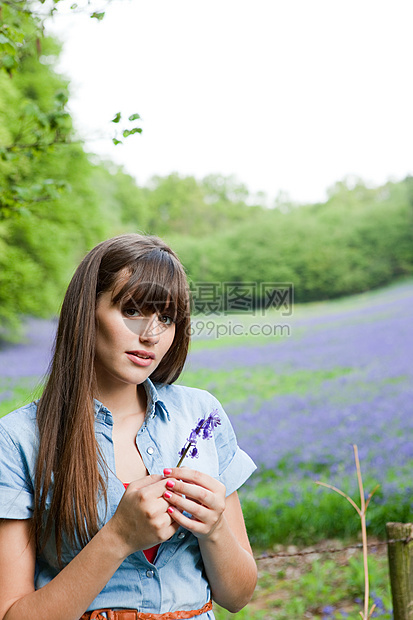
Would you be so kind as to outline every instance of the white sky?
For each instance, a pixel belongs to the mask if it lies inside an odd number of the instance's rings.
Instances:
[[[413,173],[413,83],[412,79],[413,43],[413,2],[408,0],[116,0],[111,3],[102,22],[80,15],[56,18],[53,29],[65,43],[60,69],[71,79],[71,110],[82,138],[89,139],[87,149],[109,157],[119,163],[143,185],[153,174],[166,175],[174,171],[199,178],[211,173],[233,174],[253,192],[265,191],[271,202],[280,191],[287,192],[294,201],[309,202],[325,199],[325,189],[347,175],[360,175],[368,184],[378,184]],[[115,126],[108,121],[120,110],[125,118],[136,111],[142,116],[143,134],[128,138],[123,146],[112,146],[110,137]],[[95,139],[106,134],[106,140]]]

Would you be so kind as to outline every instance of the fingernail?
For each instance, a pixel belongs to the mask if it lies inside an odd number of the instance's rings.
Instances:
[[[169,508],[168,506],[167,512],[171,514],[174,512],[174,509],[171,505]]]
[[[173,489],[174,485],[175,487],[175,482],[171,480],[168,480],[166,483],[166,487],[170,488],[168,489]]]
[[[164,497],[167,499],[171,498],[171,492],[170,494],[167,490],[164,494]]]
[[[172,473],[172,469],[166,468],[163,471],[164,475],[170,475]]]

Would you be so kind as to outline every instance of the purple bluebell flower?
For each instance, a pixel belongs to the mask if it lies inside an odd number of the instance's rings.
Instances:
[[[202,433],[203,439],[209,439],[212,437],[213,429],[220,425],[221,421],[218,414],[218,410],[216,409],[211,412],[211,413],[206,420],[202,427]]]
[[[199,454],[198,450],[196,446],[194,446],[190,452],[191,459],[192,458],[198,458]]]
[[[220,425],[221,421],[218,413],[218,409],[214,409],[207,418],[203,418],[199,419],[195,428],[191,432],[184,446],[179,452],[180,459],[176,467],[180,467],[184,459],[188,454],[192,458],[198,458],[199,454],[197,446],[197,442],[200,437],[207,440],[212,437],[213,429]]]

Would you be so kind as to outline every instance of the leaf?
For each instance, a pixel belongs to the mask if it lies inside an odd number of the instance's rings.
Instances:
[[[141,118],[139,114],[135,113],[135,114],[130,115],[128,120],[131,121],[137,120]]]
[[[55,100],[61,104],[64,105],[68,102],[68,98],[67,94],[63,91],[58,91],[55,95]]]
[[[26,208],[25,207],[21,207],[18,209],[19,215],[26,217],[32,216],[31,215],[30,211]]]
[[[140,128],[134,128],[131,130],[124,130],[123,133],[123,137],[125,137],[125,138],[136,133],[142,133],[142,129]]]
[[[115,123],[119,123],[119,122],[121,118],[121,114],[119,111],[112,120],[111,122]]]
[[[1,60],[1,63],[7,70],[11,69],[17,65],[17,63],[14,57],[9,54],[5,54]]]
[[[5,148],[0,148],[0,159],[4,161],[7,161],[11,159],[10,154]],[[1,193],[1,188],[0,191]]]
[[[32,194],[31,190],[25,187],[17,186],[14,187],[15,192],[18,197],[19,198],[26,201],[30,200],[32,198]]]
[[[113,138],[112,141],[114,145],[122,144],[122,141],[118,140],[115,138]]]
[[[28,103],[24,106],[23,111],[23,115],[26,116],[31,116],[35,117],[39,115],[40,111],[38,105],[33,101],[28,101]]]
[[[105,15],[105,12],[93,12],[90,17],[93,18],[97,19],[98,21],[102,21]]]
[[[11,40],[5,36],[6,35],[0,33],[0,43],[1,45],[8,44],[13,46],[14,47]]]

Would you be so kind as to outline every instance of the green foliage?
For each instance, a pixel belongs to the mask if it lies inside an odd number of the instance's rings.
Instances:
[[[413,272],[413,221],[412,184],[409,178],[400,183],[389,183],[373,190],[358,186],[353,189],[342,187],[324,204],[299,207],[282,214],[279,210],[260,210],[243,222],[209,236],[198,243],[183,237],[175,240],[176,247],[193,281],[278,282],[293,282],[296,301],[312,301],[361,292],[386,284],[396,277]]]
[[[202,190],[193,177],[182,178],[176,174],[172,174],[165,178],[157,177],[152,178],[148,199],[149,219],[147,224],[148,232],[164,236],[176,233],[183,235],[198,236],[205,230],[204,217],[206,213]]]
[[[364,590],[364,581],[363,562],[360,553],[347,559],[344,554],[317,554],[310,556],[282,558],[272,564],[258,562],[259,572],[258,584],[251,603],[238,614],[231,614],[218,606],[213,607],[217,620],[229,620],[229,618],[256,620],[290,620],[294,618],[310,618],[322,620],[359,617],[360,603]],[[392,604],[386,554],[382,554],[369,557],[369,568],[370,580],[373,587],[372,597],[378,606],[377,616],[390,620]],[[338,542],[332,541],[330,546],[339,547]]]
[[[165,177],[154,176],[147,188],[130,187],[130,195],[129,202],[133,202],[139,193],[139,201],[145,203],[146,218],[143,227],[148,233],[166,237],[172,244],[182,238],[196,248],[201,237],[213,235],[217,228],[221,229],[239,222],[248,220],[256,210],[263,210],[259,207],[249,207],[245,201],[248,197],[248,191],[232,177],[225,177],[218,175],[211,175],[202,181],[198,181],[193,177],[182,177],[175,172]],[[142,229],[142,211],[138,212],[136,218],[130,206],[126,206],[127,216],[126,220],[129,227],[137,226]]]
[[[124,232],[147,232],[148,213],[147,190],[136,185],[136,181],[120,167],[110,162],[105,162],[94,166],[91,176],[91,183],[99,196],[100,211],[112,234],[120,234]]]
[[[353,507],[336,493],[329,493],[317,488],[312,478],[302,478],[296,488],[292,487],[290,482],[284,480],[282,466],[278,474],[262,472],[262,480],[254,487],[242,489],[240,495],[247,527],[252,544],[258,549],[268,549],[277,544],[292,544],[309,545],[326,538],[340,538],[346,540],[353,539],[358,536],[360,529],[360,520]],[[408,522],[411,518],[411,504],[408,493],[402,493],[386,498],[385,504],[377,499],[369,504],[367,528],[369,536],[385,538],[385,523],[390,522]],[[343,491],[354,496],[351,480]],[[366,479],[366,488],[373,488],[375,481]],[[319,476],[318,465],[314,463],[314,472]],[[289,471],[286,462],[285,479]],[[380,499],[380,489],[376,496]]]
[[[19,72],[22,64],[29,56],[42,53],[42,43],[45,26],[45,21],[59,9],[62,0],[8,0],[0,4],[0,70],[11,76]],[[73,3],[69,8],[74,12],[87,12],[90,18],[102,21],[106,13],[100,9],[94,11],[91,0],[86,2],[80,3]]]
[[[41,35],[41,21],[31,13],[29,2],[20,2],[16,0],[15,2],[2,3],[0,6],[0,72],[2,70],[10,76],[16,71],[24,58],[34,53],[35,47]]]
[[[53,67],[61,49],[55,40],[44,36],[44,20],[56,10],[61,0],[53,0],[52,4],[42,0],[38,3],[27,0],[10,0],[0,6],[0,219],[12,218],[31,211],[34,203],[57,198],[60,191],[66,187],[66,181],[55,179],[53,175],[44,175],[42,166],[37,166],[37,177],[33,176],[33,166],[60,147],[70,146],[73,139],[72,122],[66,107],[68,100],[68,84],[55,73]],[[122,138],[142,132],[142,128],[135,125],[119,128]],[[87,9],[91,17],[100,20],[105,16],[103,11],[94,11],[88,2]],[[128,123],[136,121],[141,118],[136,113],[129,116]],[[112,121],[119,124],[121,117],[119,112]],[[123,143],[117,136],[112,140],[118,144]],[[74,3],[72,10],[83,9]]]
[[[21,315],[50,316],[58,312],[61,299],[74,265],[82,256],[87,249],[106,234],[101,222],[100,213],[96,195],[89,185],[87,175],[88,162],[84,153],[78,146],[73,145],[70,149],[66,149],[65,154],[50,154],[32,167],[32,176],[36,177],[38,165],[43,167],[41,173],[48,169],[53,172],[55,179],[70,184],[71,191],[65,190],[57,199],[51,196],[32,203],[30,214],[20,213],[18,217],[9,218],[0,223],[0,320],[2,337],[11,337],[17,326]]]
[[[57,147],[70,141],[72,132],[72,123],[66,108],[68,97],[66,82],[53,72],[53,63],[60,50],[56,42],[42,35],[42,22],[32,11],[32,2],[16,2],[2,4],[0,15],[0,71],[0,219],[12,218],[31,211],[32,205],[37,202],[56,198],[65,185],[65,181],[55,182],[53,175],[38,174],[34,177],[33,168],[42,169],[37,164],[44,161],[44,156]],[[9,38],[9,42],[5,44],[5,38]]]
[[[175,173],[165,177],[154,177],[147,188],[139,188],[132,179],[119,170],[112,174],[113,188],[111,195],[116,202],[122,224],[128,230],[140,230],[165,237],[177,251],[193,281],[278,282],[294,282],[296,301],[312,301],[360,292],[386,284],[394,278],[413,273],[413,184],[409,178],[399,183],[388,183],[383,188],[368,189],[359,180],[354,188],[344,181],[336,184],[325,204],[271,210],[258,206],[249,206],[250,199],[247,189],[233,178],[213,174],[199,182],[194,177],[182,177]]]
[[[130,129],[125,129],[121,130],[121,135],[126,138],[137,133],[142,133],[142,128],[138,127],[134,127]],[[118,112],[112,120],[110,121],[116,124],[120,123],[122,116],[121,112]],[[128,119],[130,123],[131,122],[140,119],[140,114],[135,113],[130,115]],[[111,139],[115,146],[123,142],[116,137],[115,137]],[[103,19],[104,13],[101,14],[103,16],[98,19]],[[92,15],[92,17],[96,17],[96,15]]]
[[[52,60],[59,52],[59,47],[52,39],[42,40],[43,52],[49,61],[41,63],[34,52],[19,57],[18,71],[14,72],[12,80],[4,71],[0,73],[0,338],[15,339],[18,335],[19,320],[22,314],[49,316],[57,313],[65,286],[76,262],[90,246],[108,234],[107,225],[102,221],[97,193],[90,183],[93,169],[80,143],[70,143],[72,132],[70,117],[65,109],[68,98],[67,83],[53,71]]]

